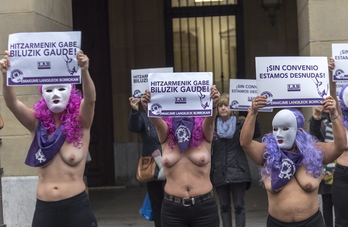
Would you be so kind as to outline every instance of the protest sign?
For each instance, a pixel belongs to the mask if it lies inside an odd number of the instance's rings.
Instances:
[[[248,111],[248,109],[251,105],[252,101],[257,95],[257,87],[256,80],[252,79],[230,79],[230,95],[229,93],[230,101],[230,109],[236,111]],[[272,112],[273,110],[272,108],[264,107],[259,109],[260,112]]]
[[[148,78],[149,88],[151,95],[151,101],[148,105],[148,117],[199,117],[212,116],[212,108],[213,104],[210,98],[210,89],[212,86],[212,72],[188,72],[186,73],[150,73]]]
[[[132,96],[136,98],[140,98],[144,94],[145,90],[149,88],[148,85],[148,74],[151,73],[170,73],[174,72],[172,67],[168,67],[166,68],[157,68],[139,69],[135,69],[131,70],[131,76],[132,92]]]
[[[333,71],[333,81],[344,81],[348,80],[348,43],[334,43],[336,44],[332,44],[332,57],[334,58],[335,62],[335,68]]]
[[[321,101],[330,94],[329,78],[328,71],[328,63],[326,57],[256,57],[256,77],[258,94],[263,95],[267,97],[267,106],[279,108],[288,107],[295,107],[316,106],[321,105]]]
[[[67,31],[63,32],[43,32],[21,33],[9,34],[8,49],[10,53],[11,66],[7,72],[7,85],[11,86],[30,85],[53,84],[77,84],[81,83],[81,71],[77,63],[76,55],[80,49],[81,41],[81,32],[77,31]]]
[[[348,81],[336,81],[336,95],[339,100],[339,95],[343,87],[348,84]]]

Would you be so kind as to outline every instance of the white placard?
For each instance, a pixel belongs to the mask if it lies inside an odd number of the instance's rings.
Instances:
[[[348,81],[338,81],[334,84],[336,84],[336,94],[338,99],[339,99],[339,95],[342,89],[348,82]]]
[[[265,106],[278,108],[316,106],[321,105],[321,101],[330,94],[329,78],[328,71],[328,62],[327,57],[256,57],[256,77],[258,94],[263,95],[267,97],[267,105]]]
[[[149,88],[151,95],[151,101],[148,105],[148,117],[199,117],[212,116],[212,108],[213,104],[210,98],[210,89],[212,85],[212,72],[188,72],[186,73],[150,73],[148,78]]]
[[[136,98],[140,98],[144,94],[145,90],[149,88],[148,85],[148,74],[151,73],[172,73],[173,71],[173,67],[165,67],[163,68],[155,68],[139,69],[135,69],[131,70],[131,76],[132,92],[132,96]]]
[[[8,50],[10,55],[11,66],[7,72],[7,84],[10,86],[31,85],[50,84],[77,84],[81,83],[81,71],[78,66],[76,57],[81,45],[81,32],[77,31],[67,31],[63,32],[43,32],[21,33],[9,34]]]
[[[230,101],[230,108],[231,110],[240,111],[248,111],[248,109],[251,105],[253,97],[254,99],[257,95],[257,87],[256,80],[254,79],[230,79],[230,95],[229,93]],[[274,110],[271,108],[264,107],[259,109],[260,112],[271,112]]]
[[[348,43],[335,43],[333,44],[332,45],[332,57],[334,58],[335,62],[335,68],[333,72],[333,81],[344,81],[348,80]]]

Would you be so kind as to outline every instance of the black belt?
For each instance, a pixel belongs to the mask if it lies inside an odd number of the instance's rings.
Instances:
[[[168,193],[165,193],[164,198],[168,200],[173,202],[182,204],[184,206],[192,206],[199,203],[204,201],[212,197],[213,195],[213,191],[211,191],[207,193],[199,196],[193,197],[182,198],[167,194]]]

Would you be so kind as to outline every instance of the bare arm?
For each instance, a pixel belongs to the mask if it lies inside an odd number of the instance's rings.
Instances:
[[[342,153],[342,152],[347,151],[347,139],[345,129],[342,122],[341,117],[338,113],[337,109],[336,108],[337,105],[335,99],[330,96],[326,98],[325,99],[322,104],[323,104],[324,110],[328,110],[329,111],[332,124],[333,134],[333,142],[323,143],[318,143],[318,145],[322,147],[324,154],[323,164],[327,164],[333,161],[339,157]]]
[[[241,131],[240,138],[240,143],[243,149],[250,158],[252,160],[258,165],[262,165],[264,162],[264,158],[263,156],[265,152],[265,144],[257,141],[253,140],[253,135],[254,135],[256,119],[258,112],[258,108],[264,107],[266,104],[266,97],[262,96],[258,96],[252,100],[252,105],[250,108]]]
[[[93,80],[90,76],[88,68],[89,68],[89,58],[84,54],[82,50],[80,50],[77,55],[78,65],[79,65],[81,69],[82,85],[83,95],[83,99],[80,106],[81,125],[85,128],[90,128],[93,121],[95,104],[96,100],[96,92]]]
[[[4,122],[2,117],[0,113],[0,131],[4,126]]]
[[[7,86],[7,71],[10,66],[11,66],[10,62],[9,53],[8,51],[5,51],[5,55],[3,59],[0,60],[1,73],[2,73],[3,78],[3,82],[2,91],[3,95],[6,105],[19,121],[19,122],[31,132],[34,132],[36,127],[37,119],[35,118],[34,111],[33,109],[29,108],[20,101],[17,98],[15,90],[15,87],[11,86]]]
[[[220,94],[215,85],[214,84],[211,88],[210,93],[210,97],[213,101],[213,112],[212,116],[208,117],[205,117],[205,118],[202,125],[203,132],[206,139],[210,142],[212,142],[212,141],[214,130],[215,119],[217,115],[217,103],[220,97]]]
[[[166,141],[168,132],[168,127],[164,120],[162,118],[150,117],[149,116],[150,121],[155,125],[160,143],[164,143]],[[148,109],[148,103],[150,102],[151,98],[151,94],[149,90],[146,90],[144,94],[141,99],[141,103],[145,111],[146,110]]]

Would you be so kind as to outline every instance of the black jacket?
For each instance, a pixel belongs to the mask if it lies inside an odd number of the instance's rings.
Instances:
[[[318,120],[317,120],[312,116],[309,121],[310,123],[310,134],[316,137],[319,141],[323,142],[325,141],[326,125],[322,122],[326,119],[330,120],[326,115],[322,114],[322,119]]]
[[[128,130],[135,133],[139,133],[141,136],[143,145],[142,148],[142,156],[152,156],[153,150],[154,152],[157,148],[158,149],[162,152],[161,144],[160,144],[155,126],[152,123],[147,116],[145,112],[135,111],[137,110],[132,109],[128,119]]]
[[[231,183],[251,182],[251,176],[247,157],[244,151],[240,145],[240,134],[242,127],[244,123],[244,119],[237,119],[235,132],[232,138],[230,139],[219,138],[217,134],[214,136],[217,137],[213,140],[212,149],[212,154],[211,181],[215,187]],[[260,135],[260,130],[259,125],[260,124],[256,123],[255,128],[254,138],[259,137]]]

